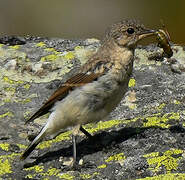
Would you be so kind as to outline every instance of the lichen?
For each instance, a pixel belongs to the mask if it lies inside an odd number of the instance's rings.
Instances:
[[[136,80],[133,78],[132,77],[129,81],[128,87],[131,88],[129,87],[134,87],[136,84]]]
[[[100,165],[96,168],[102,169],[107,167],[107,165],[105,164],[101,164],[103,165]]]
[[[35,45],[38,47],[45,47],[47,45],[43,42],[40,42]]]
[[[8,173],[12,173],[11,166],[10,161],[9,163],[8,159],[4,160],[0,159],[0,176],[1,176]]]
[[[36,165],[28,168],[24,168],[25,171],[32,171],[32,170],[37,173],[39,173],[43,172],[44,168],[45,167],[40,165]]]
[[[165,151],[162,156],[161,154],[160,156],[159,152],[155,152],[148,154],[144,155],[143,157],[147,158],[147,161],[149,165],[149,169],[154,172],[156,172],[160,170],[160,167],[164,166],[166,169],[166,170],[168,173],[172,171],[173,170],[177,170],[179,160],[183,159],[182,158],[181,156],[177,158],[174,158],[173,155],[181,155],[183,152],[183,150],[177,149],[172,149]]]
[[[105,160],[105,162],[116,161],[126,160],[124,159],[126,158],[123,153],[118,153],[120,154],[116,154],[111,156]]]
[[[13,117],[14,116],[12,112],[8,111],[8,112],[1,114],[0,115],[0,120],[2,118],[9,117]]]
[[[25,84],[23,87],[28,90],[29,89],[31,85],[29,84]]]
[[[160,117],[160,113],[156,114],[152,115],[154,116],[143,118],[144,121],[144,119],[148,122],[144,122],[143,125],[145,127],[160,126],[158,127],[166,128],[170,127],[170,125],[166,123],[171,119],[174,120],[178,120],[180,119],[180,115],[177,111],[177,113],[173,112],[169,113],[167,113],[161,116]]]
[[[90,179],[92,176],[89,174],[80,174],[80,177],[83,179]]]
[[[18,50],[20,47],[20,45],[16,45],[12,46],[9,46],[10,48]]]
[[[169,174],[164,174],[151,177],[141,178],[143,179],[136,179],[139,180],[184,180],[185,178],[185,173],[167,173]]]
[[[7,76],[4,76],[3,79],[4,82],[11,84],[21,84],[25,82],[21,80],[16,81],[11,79]]]
[[[63,58],[68,59],[66,60],[71,60],[75,58],[75,56],[74,52],[70,51],[68,52],[67,52],[63,54]]]
[[[159,111],[160,111],[167,105],[164,103],[161,104],[155,108]]]
[[[11,146],[7,143],[1,143],[0,146],[1,149],[5,151],[8,151],[9,150],[9,146]]]

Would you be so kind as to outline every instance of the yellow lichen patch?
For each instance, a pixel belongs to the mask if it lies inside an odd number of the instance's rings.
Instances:
[[[164,174],[156,176],[143,178],[141,179],[136,179],[139,180],[184,180],[185,178],[185,173],[167,173],[169,174]]]
[[[23,113],[24,120],[25,119],[26,119],[30,116],[31,112],[29,111],[27,111]]]
[[[137,104],[133,103],[131,103],[127,106],[132,110],[133,110],[137,108]]]
[[[29,89],[31,85],[30,84],[26,84],[23,86],[25,89]]]
[[[183,150],[177,149],[170,149],[172,150],[168,150],[163,153],[160,157],[159,152],[152,153],[144,155],[147,159],[147,161],[149,165],[149,169],[155,172],[159,171],[160,167],[164,166],[166,169],[166,170],[168,173],[172,171],[172,170],[176,170],[178,166],[178,161],[183,158],[182,157],[178,157],[178,158],[173,157],[173,155],[181,155],[183,152]]]
[[[15,144],[21,149],[26,149],[27,146],[22,144]]]
[[[43,42],[40,42],[35,45],[38,47],[43,47],[47,45]]]
[[[96,168],[103,169],[101,168],[106,168],[108,166],[105,164],[103,164],[101,165]]]
[[[83,49],[85,48],[82,46],[77,46],[73,49],[76,51]]]
[[[35,165],[35,166],[27,168],[24,168],[25,171],[32,171],[32,170],[37,173],[39,173],[43,172],[44,168],[44,166]]]
[[[50,52],[52,52],[56,50],[53,48],[46,48],[43,50]]]
[[[44,50],[48,52],[51,52],[55,54],[56,55],[60,54],[62,53],[57,51],[53,48],[45,48]]]
[[[65,174],[58,174],[57,177],[58,177],[65,180],[73,180],[75,177],[67,173],[63,173]]]
[[[12,173],[11,166],[8,160],[9,159],[4,160],[0,159],[0,176],[1,176],[8,173]]]
[[[29,98],[25,99],[23,99],[16,102],[18,102],[24,104],[31,102],[31,99]]]
[[[160,116],[159,117],[160,113],[150,117],[144,118],[142,118],[147,120],[147,122],[144,122],[143,125],[144,127],[159,126],[163,128],[167,128],[171,126],[170,125],[166,123],[171,119],[176,120],[178,120],[180,119],[180,115],[179,113],[171,112],[173,113],[169,113],[162,115],[164,116]]]
[[[163,103],[159,105],[159,107],[158,105],[156,109],[159,111],[161,111],[166,105],[167,104]]]
[[[12,87],[7,87],[3,90],[10,92],[12,93],[10,94],[14,94],[16,91],[16,89]]]
[[[3,79],[4,82],[11,84],[20,84],[24,83],[24,82],[20,80],[18,81],[13,80],[8,77],[9,76],[4,76]]]
[[[92,176],[89,174],[80,174],[80,177],[83,179],[90,179]]]
[[[42,176],[57,176],[58,175],[60,171],[58,169],[54,168],[50,168],[46,171],[48,172],[41,173]]]
[[[177,100],[173,100],[173,103],[177,105],[180,104],[181,104],[181,102]]]
[[[20,48],[20,45],[16,45],[12,46],[9,46],[10,48],[15,49],[16,49],[16,50]]]
[[[105,162],[115,161],[118,161],[125,160],[125,157],[123,153],[118,153],[120,154],[116,154],[111,156],[107,159],[106,158]]]
[[[11,162],[15,157],[16,156],[20,155],[20,153],[11,153],[13,154],[5,155],[1,155],[0,158],[0,176],[8,173],[12,173],[11,166]]]
[[[101,121],[96,124],[88,124],[84,126],[85,128],[86,129],[87,129],[89,133],[93,133],[97,132],[101,130],[107,129],[121,124],[125,124],[137,121],[139,118],[138,116],[137,118],[136,118],[129,120],[113,120],[105,121]]]
[[[27,174],[25,178],[33,179],[35,177],[33,175],[29,174]]]
[[[45,172],[44,171],[44,166],[35,165],[35,166],[28,168],[23,169],[26,171],[33,171],[36,173],[34,174],[28,174],[26,177],[34,178],[36,174],[38,174],[44,178],[45,179],[55,178],[60,179],[72,180],[75,177],[71,175],[66,173],[67,174],[61,174],[59,169],[53,168],[52,167],[50,168]]]
[[[54,139],[52,140],[45,141],[38,145],[38,148],[41,149],[47,148],[51,146],[53,142],[54,143],[59,142],[65,140],[69,140],[70,138],[71,131],[67,131],[67,132],[61,134]]]
[[[11,102],[11,99],[10,98],[7,98],[3,99],[4,104],[5,103],[7,103]]]
[[[134,87],[136,84],[136,82],[134,78],[131,78],[129,81],[128,87],[131,88],[129,87]]]
[[[0,114],[0,118],[9,117],[13,117],[13,113],[8,111],[9,112],[3,113],[5,114]]]
[[[0,146],[1,149],[5,151],[8,151],[9,149],[9,144],[7,143],[1,143]]]
[[[64,53],[63,57],[68,60],[71,60],[75,58],[74,52],[72,51],[68,51],[70,52]]]
[[[45,56],[41,58],[41,61],[54,61],[58,59],[60,57],[54,54],[50,54],[50,55]]]

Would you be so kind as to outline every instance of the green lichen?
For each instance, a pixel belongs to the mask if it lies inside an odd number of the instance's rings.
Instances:
[[[75,58],[74,52],[70,51],[66,53],[62,56],[66,59],[69,60],[71,60]]]
[[[53,48],[45,48],[44,50],[48,52],[51,52],[56,55],[60,54],[62,53],[57,51]]]
[[[12,173],[11,166],[10,161],[9,163],[8,159],[4,160],[0,159],[0,176],[4,175],[8,173]]]
[[[158,105],[156,109],[159,111],[161,111],[166,105],[167,104],[163,103],[159,105],[159,107]]]
[[[156,176],[143,178],[141,179],[136,179],[139,180],[184,180],[185,178],[185,172],[184,174],[182,173],[167,173],[169,174],[164,174]]]
[[[47,45],[43,42],[40,42],[36,44],[36,47],[45,47]]]
[[[20,80],[16,81],[11,79],[7,76],[4,76],[3,79],[4,82],[11,84],[21,84],[25,82]]]
[[[38,147],[40,149],[42,149],[50,147],[52,144],[52,143],[56,143],[64,140],[69,140],[70,139],[71,131],[67,131],[67,132],[61,134],[54,139],[52,140],[45,141],[39,144]]]
[[[134,87],[136,84],[136,80],[133,78],[132,77],[129,81],[128,87],[131,88],[129,87]]]
[[[14,116],[12,112],[9,111],[3,114],[0,114],[0,120],[2,118],[9,117],[13,117]]]
[[[5,151],[8,151],[9,150],[9,146],[11,146],[7,143],[1,143],[0,146],[1,149]]]
[[[83,179],[90,179],[92,176],[89,174],[80,174],[80,177]]]
[[[19,153],[10,153],[12,154],[5,155],[1,155],[0,158],[0,178],[3,174],[4,175],[8,173],[12,173],[11,166],[12,160],[17,156],[21,154]]]
[[[42,176],[57,176],[58,175],[60,171],[58,169],[54,168],[50,168],[45,172],[41,173]]]
[[[123,153],[118,153],[120,154],[116,154],[111,156],[105,160],[105,162],[116,161],[126,160],[124,159],[126,158]]]
[[[27,168],[24,168],[25,171],[33,171],[37,173],[39,173],[43,172],[44,168],[44,166],[39,165],[35,165],[35,166]]]
[[[177,112],[178,113],[172,112],[171,113],[167,113],[161,116],[160,113],[156,114],[152,115],[154,116],[143,118],[144,121],[144,119],[148,122],[144,122],[143,125],[144,127],[148,127],[157,126],[164,128],[169,128],[170,126],[170,125],[166,123],[170,120],[179,120],[180,118],[180,114]]]
[[[24,104],[31,102],[31,99],[29,98],[25,99],[24,99],[16,101],[17,102]]]
[[[16,45],[12,46],[8,46],[11,48],[17,50],[20,48],[20,45]]]
[[[25,84],[23,87],[28,90],[29,89],[31,85],[29,84]]]
[[[160,167],[164,166],[166,169],[166,170],[168,173],[172,171],[173,170],[177,170],[179,160],[183,159],[181,158],[183,157],[174,158],[173,155],[181,155],[183,152],[183,150],[177,149],[170,149],[172,150],[168,150],[163,153],[163,155],[160,155],[159,152],[155,152],[148,154],[144,155],[145,158],[147,158],[147,161],[149,165],[149,169],[154,172],[156,172],[160,170]]]
[[[99,166],[96,168],[102,169],[107,167],[107,165],[105,164],[103,164]]]
[[[181,102],[177,100],[174,100],[173,103],[177,105],[180,104],[181,104]]]
[[[60,57],[54,54],[50,54],[50,55],[45,56],[41,58],[41,61],[55,61]]]
[[[56,177],[58,177],[65,180],[73,180],[75,177],[67,173],[63,173],[65,174],[60,174]]]
[[[16,91],[16,88],[12,87],[6,87],[3,89],[7,92],[11,92],[12,96]]]
[[[31,174],[27,174],[25,178],[32,179],[35,177]]]

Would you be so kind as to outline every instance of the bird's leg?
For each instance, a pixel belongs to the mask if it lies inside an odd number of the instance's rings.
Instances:
[[[72,131],[72,137],[73,151],[73,159],[72,166],[73,168],[77,167],[77,161],[76,163],[77,158],[75,157],[77,157],[76,146],[76,138],[79,133],[80,127],[80,125],[78,125],[74,127]]]
[[[77,136],[73,135],[72,136],[73,150],[73,167],[76,163],[76,137]]]
[[[88,138],[91,138],[93,136],[81,126],[80,127],[80,131],[85,134]]]

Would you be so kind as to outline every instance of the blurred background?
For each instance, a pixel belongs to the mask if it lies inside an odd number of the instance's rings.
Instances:
[[[0,36],[7,35],[20,35],[18,36],[32,35],[44,37],[57,37],[73,39],[97,38],[100,39],[103,35],[106,28],[113,23],[126,18],[134,18],[138,19],[148,27],[157,29],[161,27],[160,19],[163,20],[171,36],[172,41],[175,43],[185,44],[185,0],[157,0],[153,1],[145,0],[68,0],[12,0],[0,0]]]

